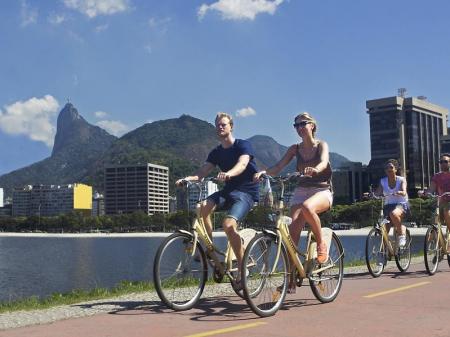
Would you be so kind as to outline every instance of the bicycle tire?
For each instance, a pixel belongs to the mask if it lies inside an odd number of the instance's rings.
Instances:
[[[317,268],[323,268],[330,264],[336,266],[328,269],[327,269],[317,274],[317,278],[314,274],[310,278],[311,289],[316,298],[322,303],[326,303],[334,301],[341,289],[343,279],[344,259],[344,253],[342,245],[338,236],[333,232],[330,244],[328,261],[324,264],[316,265]]]
[[[372,228],[369,233],[366,239],[365,251],[365,255],[366,263],[369,273],[375,278],[379,277],[382,273],[384,269],[387,262],[386,253],[386,248],[384,244],[381,230],[377,228]]]
[[[289,262],[285,246],[281,243],[281,250],[277,260],[276,259],[278,248],[277,238],[269,234],[261,233],[255,236],[250,242],[245,251],[243,261],[243,266],[248,266],[251,258],[255,263],[254,267],[248,268],[248,274],[243,275],[243,287],[245,300],[255,314],[261,317],[266,317],[274,315],[281,307],[287,292]]]
[[[440,259],[440,250],[438,236],[438,231],[434,226],[430,226],[427,231],[425,236],[424,243],[424,259],[426,270],[429,275],[433,275],[436,273]]]
[[[406,272],[409,267],[411,263],[411,237],[409,229],[406,229],[406,246],[403,248],[397,248],[397,252],[395,255],[395,261],[397,266],[401,273],[402,272]]]
[[[206,256],[203,247],[197,243],[196,248],[196,252],[194,256],[192,255],[193,241],[193,237],[186,233],[182,233],[178,232],[171,235],[164,240],[160,246],[155,256],[153,274],[155,288],[160,299],[166,306],[176,311],[190,310],[197,303],[201,296],[204,289],[208,274]]]

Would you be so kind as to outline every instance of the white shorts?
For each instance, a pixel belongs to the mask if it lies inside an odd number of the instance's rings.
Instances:
[[[297,187],[294,191],[293,195],[290,201],[290,206],[293,207],[291,206],[302,204],[308,199],[314,195],[317,194],[323,195],[329,202],[330,208],[331,208],[333,201],[333,195],[330,190],[329,188],[323,187],[317,188],[319,187]]]

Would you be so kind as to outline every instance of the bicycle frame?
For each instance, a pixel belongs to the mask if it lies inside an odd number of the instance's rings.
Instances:
[[[229,276],[232,279],[234,279],[230,272],[236,272],[239,268],[232,268],[233,254],[231,246],[229,242],[227,242],[227,247],[225,252],[220,251],[214,244],[208,234],[203,220],[200,214],[200,210],[202,198],[202,193],[201,182],[194,183],[190,182],[187,187],[189,188],[194,185],[199,189],[199,199],[196,206],[196,215],[194,221],[193,220],[192,232],[181,230],[180,231],[193,235],[194,239],[193,247],[191,255],[194,256],[197,249],[197,245],[201,243],[206,249],[208,257],[213,261],[212,266],[221,277],[225,275]],[[224,257],[223,261],[219,260],[218,254]]]
[[[440,215],[440,198],[438,195],[437,200],[437,206],[435,212],[435,223],[433,226],[436,228],[438,236],[438,241],[440,245],[444,251],[443,252],[445,255],[447,252],[448,243],[450,240],[450,231],[449,231],[447,226],[445,226],[446,230],[446,235],[444,235],[443,227],[442,222]]]
[[[310,228],[308,230],[307,243],[305,252],[300,252],[293,241],[289,231],[288,226],[285,220],[284,211],[284,179],[277,179],[281,185],[281,191],[276,210],[277,217],[276,220],[276,233],[271,233],[277,236],[278,240],[277,254],[272,272],[274,272],[275,268],[277,265],[279,257],[281,253],[281,245],[284,244],[287,249],[290,260],[292,261],[298,273],[300,278],[310,277],[333,267],[334,267],[334,262],[324,267],[311,271],[315,256],[315,251],[314,247],[315,245],[314,236]],[[305,266],[301,263],[300,256],[305,257]],[[337,258],[340,259],[344,253],[344,252]]]

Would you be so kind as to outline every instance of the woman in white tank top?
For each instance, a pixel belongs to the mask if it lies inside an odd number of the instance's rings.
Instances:
[[[380,185],[376,192],[377,195],[384,195],[384,203],[383,212],[385,216],[389,218],[394,226],[398,236],[398,243],[402,248],[406,243],[406,227],[402,225],[402,221],[409,209],[408,197],[406,187],[406,178],[397,175],[399,167],[398,161],[394,159],[389,159],[385,164],[385,168],[386,176],[380,180]]]

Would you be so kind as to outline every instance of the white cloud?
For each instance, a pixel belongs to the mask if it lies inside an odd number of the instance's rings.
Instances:
[[[257,15],[263,13],[274,14],[278,6],[282,4],[284,0],[220,0],[210,5],[202,4],[198,11],[198,16],[200,20],[205,16],[207,12],[211,10],[219,12],[224,20],[254,20]]]
[[[58,25],[66,21],[66,18],[64,14],[51,13],[48,17],[48,22],[54,25]]]
[[[95,27],[95,32],[98,33],[102,32],[108,29],[109,25],[107,24],[103,24],[105,25],[99,25]]]
[[[163,34],[164,34],[167,32],[169,24],[170,24],[171,20],[171,18],[170,17],[160,18],[155,17],[151,17],[148,21],[148,24],[151,29],[156,30],[160,33]]]
[[[126,125],[119,121],[109,120],[103,120],[96,123],[96,124],[110,133],[116,136],[120,136],[130,130],[130,127]]]
[[[35,141],[39,141],[44,143],[50,147],[53,145],[54,137],[56,130],[52,120],[59,108],[59,103],[52,95],[47,95],[42,98],[33,97],[25,101],[18,101],[10,105],[4,106],[4,112],[0,111],[0,129],[7,134],[16,135],[25,135]]]
[[[82,13],[90,18],[93,18],[99,15],[110,15],[125,11],[129,9],[129,0],[64,0],[64,4],[69,8],[76,10]]]
[[[33,8],[30,7],[25,0],[21,1],[21,26],[24,27],[37,22],[38,14],[38,13],[37,9]]]
[[[253,108],[249,107],[245,107],[247,108],[243,108],[236,111],[236,116],[239,117],[247,117],[256,115],[256,111]]]
[[[103,111],[98,111],[94,113],[95,117],[98,118],[104,118],[109,114]]]

